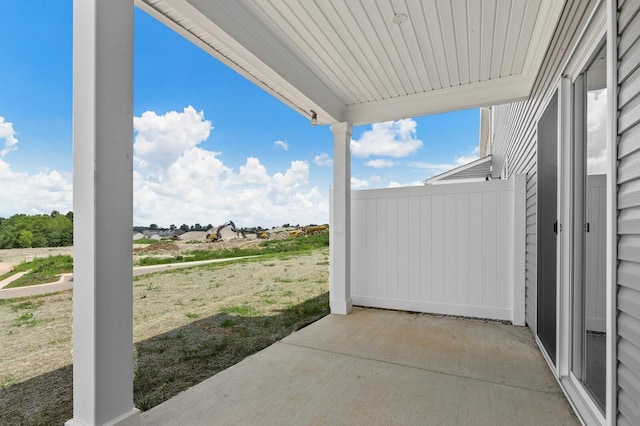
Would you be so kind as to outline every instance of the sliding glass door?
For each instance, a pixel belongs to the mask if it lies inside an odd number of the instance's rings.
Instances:
[[[571,371],[591,396],[596,405],[604,412],[606,393],[606,272],[606,208],[608,157],[606,141],[607,123],[606,50],[603,45],[584,70],[575,80],[573,86],[574,133],[574,276],[572,290],[573,313]]]

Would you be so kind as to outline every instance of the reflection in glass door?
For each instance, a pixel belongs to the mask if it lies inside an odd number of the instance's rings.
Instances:
[[[581,382],[603,412],[606,396],[606,291],[605,283],[606,259],[606,203],[608,156],[606,141],[607,99],[606,76],[606,50],[603,46],[581,75],[574,82],[574,126],[575,178],[574,210],[575,225],[574,262],[572,372]]]

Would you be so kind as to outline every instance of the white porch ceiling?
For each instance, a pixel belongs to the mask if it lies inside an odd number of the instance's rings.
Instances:
[[[321,123],[348,121],[354,124],[363,124],[505,102],[528,97],[564,5],[564,0],[236,0],[136,0],[140,7],[305,115],[315,110]],[[394,14],[404,14],[409,18],[401,24],[393,23]]]

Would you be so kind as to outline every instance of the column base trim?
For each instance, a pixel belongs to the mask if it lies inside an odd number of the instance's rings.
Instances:
[[[330,309],[332,314],[347,315],[351,312],[353,307],[351,298],[347,300],[343,300],[331,299],[330,302]]]
[[[140,409],[134,408],[126,413],[108,422],[103,424],[103,426],[140,426]],[[73,419],[71,419],[65,423],[65,426],[85,426],[89,424]]]

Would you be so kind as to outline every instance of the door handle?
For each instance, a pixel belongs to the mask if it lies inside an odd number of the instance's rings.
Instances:
[[[556,234],[558,234],[558,221],[555,221],[553,227],[553,232]]]
[[[587,223],[585,223],[584,228],[584,232],[588,232],[586,233],[590,232],[590,225],[587,221]]]

